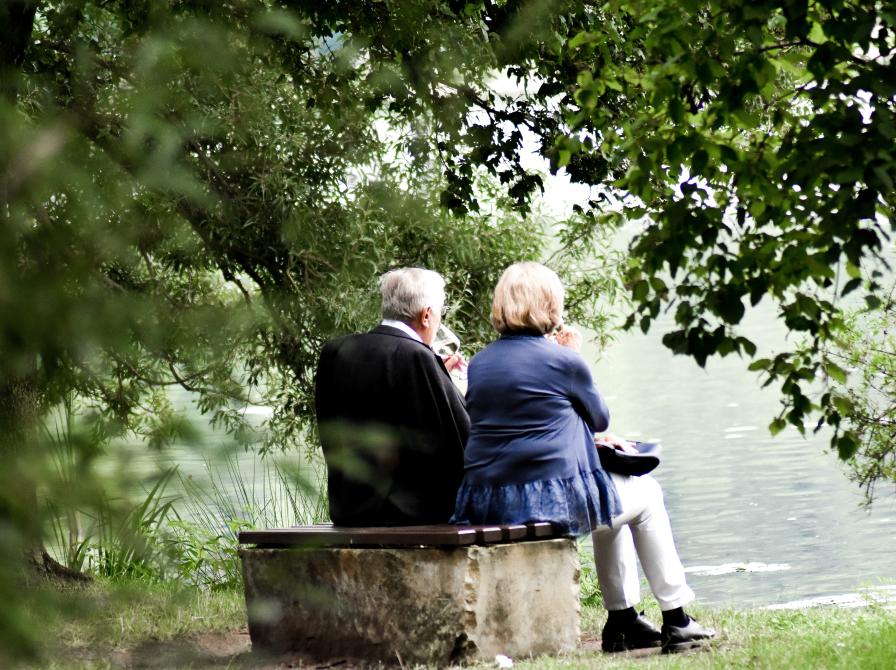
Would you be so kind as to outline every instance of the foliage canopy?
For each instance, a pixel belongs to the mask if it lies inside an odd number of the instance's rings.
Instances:
[[[859,290],[867,310],[880,308],[893,217],[896,132],[896,78],[892,61],[896,12],[888,3],[848,0],[736,2],[729,1],[483,2],[464,4],[464,15],[478,18],[482,37],[476,57],[521,82],[508,93],[461,83],[437,68],[415,90],[418,99],[430,100],[437,115],[436,130],[456,153],[447,163],[446,205],[463,212],[476,206],[469,184],[475,166],[499,177],[522,209],[541,182],[524,168],[520,132],[533,133],[554,169],[565,168],[573,180],[593,186],[597,195],[562,232],[567,252],[595,244],[595,234],[634,219],[643,223],[630,245],[626,281],[635,307],[627,323],[647,330],[663,311],[673,312],[675,325],[662,339],[674,352],[691,356],[701,365],[712,355],[756,354],[756,345],[738,331],[747,307],[771,299],[788,330],[804,338],[805,344],[751,364],[782,391],[782,410],[770,428],[829,426],[832,445],[843,459],[854,459],[862,446],[857,422],[862,413],[843,387],[848,373],[828,351],[843,339],[842,298]],[[363,34],[371,8],[339,19],[351,34]],[[422,39],[414,44],[425,53],[439,45]],[[373,44],[388,37],[368,35]]]
[[[665,310],[675,315],[664,344],[702,364],[712,355],[756,354],[738,328],[749,306],[771,299],[789,330],[805,338],[805,344],[751,364],[782,390],[783,410],[771,427],[828,425],[841,458],[863,457],[862,397],[845,388],[848,364],[831,352],[843,333],[842,296],[860,296],[867,310],[880,307],[894,206],[896,87],[892,58],[896,12],[891,3],[865,0],[610,0],[598,3],[575,0],[9,0],[0,7],[0,447],[12,457],[0,483],[3,510],[22,544],[40,534],[32,493],[47,476],[21,458],[42,415],[75,392],[96,411],[95,442],[134,429],[161,446],[184,432],[164,390],[171,384],[184,386],[240,441],[254,440],[239,411],[250,401],[274,406],[270,445],[295,440],[310,415],[311,381],[320,343],[334,334],[369,326],[376,314],[370,279],[389,267],[416,263],[442,271],[451,286],[455,322],[473,349],[489,338],[485,307],[498,272],[511,261],[542,256],[544,240],[531,204],[545,182],[529,156],[532,148],[594,194],[558,227],[556,260],[571,278],[571,318],[595,318],[595,298],[613,291],[613,263],[620,263],[633,308],[628,324],[647,330]],[[633,219],[640,225],[623,260],[605,251],[606,236]],[[873,461],[894,457],[894,442],[888,441],[863,454]],[[0,629],[25,640],[10,610]]]

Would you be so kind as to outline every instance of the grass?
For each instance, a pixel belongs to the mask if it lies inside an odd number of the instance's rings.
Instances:
[[[240,590],[208,591],[134,580],[122,583],[99,581],[86,587],[66,590],[66,616],[46,623],[46,655],[32,667],[57,668],[185,667],[277,668],[287,666],[255,659],[246,653],[245,612]],[[571,668],[636,668],[640,670],[667,668],[851,669],[890,670],[896,666],[896,610],[872,606],[858,609],[817,608],[806,610],[691,610],[702,623],[716,628],[721,634],[705,651],[679,655],[602,654],[599,650],[599,634],[605,616],[598,607],[583,607],[583,649],[572,654],[515,661],[517,670],[549,670]],[[646,614],[654,621],[661,619],[655,605],[650,605]],[[485,663],[478,668],[496,667]]]
[[[517,662],[514,667],[520,669],[553,670],[563,668],[588,668],[601,669],[636,668],[640,670],[682,668],[693,670],[713,668],[804,669],[871,669],[892,670],[896,665],[896,611],[873,606],[859,609],[817,608],[805,610],[711,610],[689,609],[703,624],[716,628],[721,634],[705,650],[689,654],[637,656],[633,654],[604,654],[599,651],[581,651],[564,656]],[[599,644],[599,628],[583,626],[583,632],[596,640],[595,647]],[[602,622],[600,614],[583,612],[583,624],[590,616]],[[660,612],[648,610],[648,617],[658,622]]]
[[[61,600],[54,609],[60,613],[53,619],[35,623],[41,627],[39,638],[44,640],[43,656],[32,666],[36,668],[109,668],[144,664],[133,658],[135,649],[141,657],[159,657],[170,649],[185,652],[170,667],[192,667],[195,663],[190,662],[192,650],[183,642],[204,636],[245,630],[245,604],[241,590],[205,591],[172,583],[154,583],[136,579],[127,581],[97,580],[85,586],[72,586],[53,591],[52,597]],[[169,667],[153,663],[151,667]],[[178,660],[189,661],[183,666]]]

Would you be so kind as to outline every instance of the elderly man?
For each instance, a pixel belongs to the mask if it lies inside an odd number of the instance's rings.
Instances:
[[[465,363],[458,355],[444,362],[430,347],[438,330],[445,301],[445,282],[438,273],[418,268],[403,268],[385,273],[378,284],[382,295],[382,323],[371,332],[346,336],[327,343],[322,351],[316,378],[315,402],[322,446],[328,469],[331,518],[336,525],[408,525],[447,522],[453,511],[456,493],[463,473],[463,451],[469,430],[469,420],[462,396],[450,379],[449,369]]]

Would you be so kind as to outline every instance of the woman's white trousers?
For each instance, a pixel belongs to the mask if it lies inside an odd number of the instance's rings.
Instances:
[[[592,535],[598,578],[606,610],[619,610],[634,606],[640,602],[640,582],[637,564],[639,559],[653,594],[663,611],[681,607],[694,600],[694,593],[686,583],[684,570],[675,547],[668,515],[665,508],[662,490],[658,482],[651,476],[632,477],[610,473],[622,503],[623,513],[613,519],[613,527],[600,526]]]

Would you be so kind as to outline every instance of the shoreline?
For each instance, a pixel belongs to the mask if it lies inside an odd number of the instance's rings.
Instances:
[[[273,658],[253,654],[246,629],[245,604],[241,590],[207,591],[183,588],[173,584],[149,584],[138,580],[115,582],[99,580],[85,587],[40,588],[44,596],[62,598],[56,617],[33,621],[43,645],[40,658],[28,668],[168,668],[177,667],[270,670],[291,667],[376,667],[354,659],[332,659],[322,664],[296,654]],[[697,653],[664,655],[641,652],[606,654],[600,651],[600,632],[606,616],[602,608],[594,605],[582,605],[582,634],[579,649],[569,654],[514,660],[514,667],[547,670],[558,668],[675,668],[685,662],[703,668],[753,667],[774,668],[896,668],[896,600],[868,600],[860,607],[818,603],[801,609],[771,608],[715,608],[695,606],[688,609],[698,620],[719,630],[719,637]],[[643,603],[647,617],[658,622],[661,615],[652,599]],[[480,663],[472,668],[494,668],[495,663]],[[885,590],[896,599],[896,585]]]

